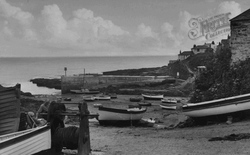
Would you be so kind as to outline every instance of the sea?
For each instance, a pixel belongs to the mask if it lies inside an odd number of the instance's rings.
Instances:
[[[56,94],[60,93],[60,90],[45,88],[47,87],[39,87],[29,81],[34,78],[60,78],[61,76],[66,74],[67,76],[72,75],[82,74],[95,73],[101,74],[106,71],[110,71],[128,69],[132,69],[147,68],[167,66],[170,59],[171,60],[176,60],[178,56],[117,56],[115,57],[8,57],[0,58],[0,84],[7,87],[9,86],[13,86],[18,83],[21,84],[21,90],[24,92],[29,92],[35,95],[42,94]],[[67,71],[64,69],[67,68]]]

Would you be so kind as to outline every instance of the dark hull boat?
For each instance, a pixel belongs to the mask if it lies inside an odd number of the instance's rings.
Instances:
[[[164,95],[150,95],[142,94],[142,95],[145,101],[146,100],[162,100],[164,97]]]

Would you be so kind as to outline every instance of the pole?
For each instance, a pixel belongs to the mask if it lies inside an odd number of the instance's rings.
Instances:
[[[66,76],[67,67],[64,67],[65,75]]]
[[[91,153],[90,148],[90,141],[89,124],[88,117],[89,113],[88,109],[87,104],[88,103],[84,102],[83,103],[78,106],[80,106],[79,111],[80,109],[80,127],[79,131],[78,148],[78,155],[89,155]]]

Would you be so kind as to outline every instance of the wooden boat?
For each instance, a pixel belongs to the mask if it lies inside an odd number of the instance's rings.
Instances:
[[[147,110],[146,108],[137,108],[119,109],[111,108],[107,107],[99,106],[98,111],[99,117],[98,115],[98,120],[101,125],[107,124],[118,125],[124,125],[132,123],[136,123],[139,122],[143,115]]]
[[[85,101],[95,101],[96,98],[93,96],[84,96],[83,99]]]
[[[95,99],[98,100],[110,100],[112,98],[110,96],[104,95],[99,95],[101,96],[96,96]]]
[[[97,94],[101,92],[97,91],[85,89],[82,89],[80,90],[70,90],[71,93],[78,94]]]
[[[164,98],[164,95],[152,95],[142,94],[142,95],[145,101],[146,100],[160,100]]]
[[[46,125],[42,127],[32,128],[33,126],[37,125],[34,120],[24,113],[20,113],[20,89],[21,87],[19,83],[14,87],[1,87],[0,90],[0,155],[22,155],[33,154],[49,148],[51,147],[51,136],[50,127]],[[28,125],[31,129],[27,129]]]
[[[47,125],[44,126],[30,129],[22,131],[16,132],[11,133],[0,136],[0,154],[3,155],[28,155],[40,152],[40,151],[50,149],[51,147],[51,134],[50,127]]]
[[[184,114],[191,117],[203,117],[207,116],[218,115],[236,112],[247,110],[249,110],[250,108],[250,93],[248,94],[240,95],[236,96],[219,99],[197,103],[189,103],[182,106],[182,108],[183,114]]]
[[[177,100],[168,98],[165,98],[161,100],[162,104],[161,102],[160,106],[162,109],[171,110],[176,110],[177,102]]]

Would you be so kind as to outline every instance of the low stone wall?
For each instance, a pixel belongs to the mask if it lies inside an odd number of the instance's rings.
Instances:
[[[120,83],[137,82],[147,81],[156,80],[163,80],[169,77],[167,76],[118,76],[104,75],[106,76],[100,75],[88,75],[82,76],[84,75],[81,75],[77,76],[62,76],[61,79],[61,88],[62,94],[68,93],[71,91],[69,90],[77,89],[81,89],[84,85],[84,88],[91,89],[92,89],[99,86],[100,85],[107,85]]]

